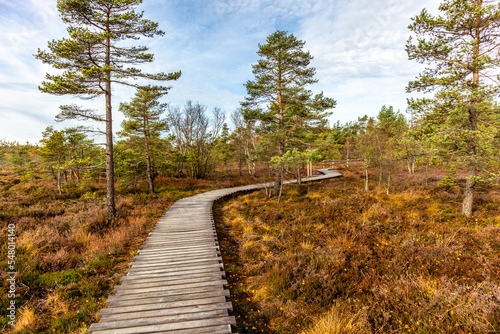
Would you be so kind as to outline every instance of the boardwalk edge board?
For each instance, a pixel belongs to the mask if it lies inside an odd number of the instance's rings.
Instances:
[[[87,333],[92,334],[136,334],[143,333],[188,334],[192,333],[233,334],[232,327],[236,325],[236,318],[229,313],[232,309],[214,221],[212,208],[215,202],[240,193],[245,193],[268,187],[272,187],[273,183],[253,185],[214,190],[179,200],[173,204],[158,221],[127,271],[127,275],[121,278],[121,284],[114,288],[113,293],[106,302],[107,306],[98,313],[98,321],[90,326]],[[332,178],[341,177],[340,173],[326,169],[318,169],[322,175],[302,179],[302,182],[319,181]],[[297,181],[292,180],[283,182],[288,185]]]

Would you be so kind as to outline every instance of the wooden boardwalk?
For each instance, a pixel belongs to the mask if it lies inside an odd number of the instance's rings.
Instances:
[[[126,276],[122,277],[121,284],[113,290],[114,295],[108,298],[107,307],[98,313],[98,322],[89,326],[88,333],[97,334],[125,334],[154,333],[177,334],[213,334],[232,333],[231,325],[236,325],[235,317],[228,312],[232,309],[224,271],[212,213],[213,203],[221,198],[241,192],[246,192],[262,188],[264,184],[259,184],[211,191],[177,201],[169,208],[150,234],[142,248],[131,264]],[[303,182],[315,181],[342,176],[340,173],[327,170],[317,170],[324,175],[303,179]],[[287,184],[294,183],[294,180],[283,182]]]

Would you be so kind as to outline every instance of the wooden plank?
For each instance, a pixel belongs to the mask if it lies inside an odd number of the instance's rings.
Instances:
[[[133,262],[152,261],[158,261],[169,259],[167,260],[178,259],[182,259],[207,258],[220,257],[222,253],[218,250],[214,249],[213,250],[209,250],[193,252],[186,252],[183,257],[183,253],[175,253],[171,254],[167,252],[168,253],[155,253],[139,255],[135,257]]]
[[[174,323],[153,325],[145,326],[114,329],[96,329],[98,324],[92,324],[87,333],[92,334],[134,334],[151,333],[169,331],[188,329],[192,330],[192,333],[197,333],[198,328],[212,327],[222,325],[235,325],[236,321],[234,316],[229,316],[227,317],[221,317],[217,318],[186,321],[182,321]]]
[[[210,285],[208,286],[204,286],[192,288],[188,291],[176,290],[156,291],[140,294],[132,294],[116,295],[108,297],[107,302],[108,303],[121,301],[120,302],[135,300],[139,300],[151,298],[159,298],[172,297],[182,295],[190,295],[198,293],[220,291],[226,291],[221,288],[217,289]]]
[[[207,249],[208,246],[211,250],[212,248],[219,249],[221,248],[219,246],[212,243],[208,243],[205,245],[190,246],[176,247],[169,247],[167,246],[163,247],[159,247],[156,249],[142,249],[138,251],[138,254],[156,253],[160,253],[174,251],[179,251],[200,250]]]
[[[162,255],[164,256],[155,257],[145,256],[134,260],[133,263],[138,264],[163,264],[173,262],[197,260],[203,259],[210,260],[220,258],[220,254],[215,253],[211,254],[203,254],[187,255],[183,257],[179,255],[174,256]]]
[[[145,244],[142,249],[145,250],[149,250],[156,249],[154,250],[167,249],[177,249],[181,247],[187,248],[191,248],[203,246],[208,247],[213,246],[217,244],[217,239],[213,238],[203,238],[196,240],[184,240],[162,241],[154,242]]]
[[[214,280],[216,281],[211,281],[185,284],[168,286],[164,286],[148,288],[130,289],[122,289],[115,291],[115,296],[122,295],[127,295],[144,293],[153,292],[165,291],[169,291],[194,288],[208,286],[220,287],[221,288],[227,284],[227,280]]]
[[[225,277],[225,271],[216,271],[218,272],[209,271],[207,272],[202,272],[186,274],[166,275],[146,275],[142,277],[125,276],[120,279],[122,285],[137,284],[137,282],[142,283],[160,281],[176,281],[185,279],[189,279],[205,277]]]
[[[172,261],[166,260],[160,265],[163,266],[173,266],[186,264],[205,263],[213,262],[214,261],[218,261],[222,262],[222,258],[220,257],[213,257],[209,259],[198,259],[181,261],[175,260]],[[132,263],[132,268],[155,268],[161,266],[156,263],[152,264],[148,264]]]
[[[161,316],[196,313],[202,312],[222,310],[232,310],[233,308],[231,302],[227,302],[224,297],[216,299],[216,298],[207,299],[204,303],[204,300],[195,300],[182,302],[187,305],[184,305],[176,307],[172,307],[168,304],[147,304],[141,305],[142,308],[135,311],[127,312],[122,312],[121,308],[110,308],[116,312],[108,313],[99,313],[100,318],[99,321],[115,321],[129,319],[136,319]]]
[[[228,306],[225,296],[218,296],[207,298],[186,300],[164,303],[153,303],[129,306],[114,306],[104,309],[99,312],[99,316],[118,314],[142,312],[152,310],[171,310],[169,311],[164,311],[170,314],[175,314],[190,313],[188,312],[184,312],[186,308],[195,307],[202,305],[206,305],[223,304],[226,306]],[[232,307],[225,307],[222,309],[232,309]]]
[[[127,306],[134,306],[147,304],[158,303],[169,303],[178,301],[182,301],[199,299],[203,299],[213,297],[229,297],[229,290],[212,290],[210,291],[177,295],[162,297],[156,297],[144,298],[128,300],[118,300],[112,301],[108,300],[106,304],[110,307]]]
[[[176,251],[176,250],[152,252],[144,254],[138,253],[140,254],[136,255],[134,259],[143,257],[147,256],[154,257],[159,257],[167,255],[175,256],[178,255],[182,255],[203,254],[210,254],[214,253],[216,254],[220,254],[220,252],[219,248],[214,246],[215,247],[205,248],[199,248],[192,250]]]
[[[155,274],[173,272],[179,272],[199,269],[212,268],[223,268],[223,264],[219,262],[215,263],[212,263],[200,265],[201,264],[190,264],[183,266],[171,267],[167,267],[154,269],[146,268],[147,269],[142,268],[138,268],[134,269],[132,268],[127,270],[128,275],[135,275],[147,273]]]
[[[208,311],[195,313],[179,314],[163,316],[157,316],[145,318],[131,319],[124,320],[99,322],[95,327],[95,330],[118,329],[123,329],[147,326],[161,325],[169,328],[165,325],[173,324],[184,321],[201,320],[215,318],[213,319],[221,318],[228,315],[227,310],[217,310],[213,311]]]
[[[113,291],[127,290],[151,287],[172,286],[184,284],[191,284],[203,282],[219,281],[223,281],[220,276],[204,276],[200,277],[192,278],[173,280],[167,280],[151,281],[143,283],[136,282],[132,284],[123,284],[115,287]]]
[[[141,273],[137,272],[124,276],[120,279],[122,282],[138,280],[152,278],[150,279],[161,277],[165,279],[175,279],[175,277],[183,277],[183,276],[211,274],[216,275],[220,274],[225,277],[225,273],[220,267],[216,270],[212,270],[214,269],[210,268],[196,268],[185,270],[177,270],[166,272],[149,273],[149,272],[145,273]]]
[[[124,280],[126,279],[121,280],[121,285],[125,286],[148,283],[163,282],[171,282],[173,283],[186,280],[187,278],[192,280],[197,279],[216,278],[220,279],[226,276],[224,271],[219,271],[217,272],[203,272],[195,274],[187,275],[173,275],[167,276],[163,275],[155,276],[149,276],[151,275],[140,277],[135,277],[135,279]]]
[[[232,334],[231,325],[217,325],[215,326],[211,326],[200,328],[196,328],[194,332],[193,333],[193,329],[187,329],[169,330],[165,330],[149,332],[147,333],[155,334],[153,333],[162,334]],[[119,334],[119,332],[116,333]]]
[[[216,239],[215,238],[211,239],[201,239],[196,242],[174,241],[168,241],[149,244],[145,244],[142,249],[143,250],[160,249],[168,247],[174,249],[178,249],[182,247],[185,248],[190,248],[206,246],[212,246],[216,243]]]

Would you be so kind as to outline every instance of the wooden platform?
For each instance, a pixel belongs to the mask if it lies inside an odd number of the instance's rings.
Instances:
[[[235,317],[229,314],[233,307],[229,300],[229,291],[225,288],[226,282],[212,212],[213,203],[221,198],[235,194],[263,188],[264,184],[252,185],[211,191],[177,201],[169,208],[150,234],[142,248],[131,264],[126,276],[122,277],[121,284],[113,290],[114,295],[108,298],[107,307],[98,313],[98,322],[89,326],[88,333],[97,334],[125,334],[154,333],[177,334],[207,333],[212,334],[232,333],[231,325],[236,325]],[[342,176],[340,173],[327,170],[317,170],[324,175],[303,179],[303,182],[315,181]],[[294,180],[283,182],[287,184],[294,183]]]

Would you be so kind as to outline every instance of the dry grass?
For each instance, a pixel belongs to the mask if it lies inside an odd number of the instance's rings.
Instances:
[[[137,193],[123,192],[117,195],[118,219],[114,225],[106,227],[103,200],[105,194],[102,185],[91,185],[65,184],[63,195],[59,195],[55,183],[51,181],[23,182],[13,173],[3,172],[0,176],[0,217],[2,224],[0,228],[2,235],[6,235],[8,223],[16,224],[16,268],[18,275],[16,303],[18,311],[15,329],[8,326],[7,307],[9,300],[6,293],[0,294],[0,332],[15,331],[19,333],[85,333],[88,326],[95,320],[97,312],[102,308],[107,297],[117,283],[157,220],[175,200],[208,190],[257,182],[253,177],[218,178],[214,180],[193,180],[162,177],[157,180],[158,195],[152,196],[148,195],[145,188]],[[2,238],[0,246],[1,259],[0,268],[0,290],[7,291],[7,255],[6,238]]]
[[[308,192],[291,186],[278,206],[275,199],[267,200],[262,193],[254,193],[231,200],[217,212],[223,216],[219,222],[226,269],[229,275],[240,333],[494,333],[500,331],[500,198],[497,189],[480,189],[474,219],[467,220],[460,213],[460,193],[455,190],[437,187],[437,177],[426,186],[422,175],[409,176],[402,174],[388,196],[383,189],[364,192],[361,172],[346,171],[343,178],[309,186]]]

